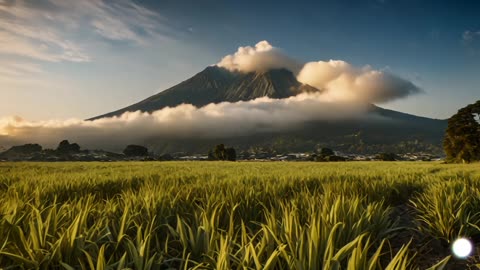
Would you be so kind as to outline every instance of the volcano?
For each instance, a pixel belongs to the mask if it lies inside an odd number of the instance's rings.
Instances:
[[[159,152],[183,151],[188,152],[201,152],[206,150],[217,142],[224,142],[242,149],[254,147],[274,149],[281,151],[307,151],[319,145],[325,145],[348,152],[354,152],[365,153],[383,151],[405,152],[416,151],[424,151],[442,153],[441,144],[447,124],[447,120],[441,120],[428,118],[382,108],[372,104],[368,112],[372,117],[379,116],[389,121],[348,120],[342,121],[317,121],[305,123],[302,128],[280,133],[268,133],[252,134],[248,136],[216,139],[198,139],[193,137],[187,140],[171,140],[158,142],[154,139],[144,142]],[[305,92],[321,92],[322,90],[309,85],[300,83],[292,72],[286,69],[274,69],[246,73],[238,72],[233,72],[217,66],[210,66],[188,79],[159,93],[124,108],[88,119],[93,120],[109,117],[119,116],[126,112],[140,111],[145,112],[152,112],[167,107],[173,107],[183,104],[191,104],[197,107],[202,107],[212,103],[246,101],[264,97],[279,99],[290,97]]]

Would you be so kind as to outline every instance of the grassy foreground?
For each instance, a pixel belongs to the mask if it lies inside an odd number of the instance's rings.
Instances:
[[[461,235],[478,242],[480,238],[480,165],[446,165],[438,163],[376,162],[324,163],[185,162],[147,162],[79,163],[0,163],[0,268],[9,269],[292,269],[448,269],[473,269],[479,261],[478,251],[467,260],[460,260],[450,256],[450,243]]]

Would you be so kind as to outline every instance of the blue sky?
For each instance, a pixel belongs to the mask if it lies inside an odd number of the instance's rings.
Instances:
[[[447,118],[461,107],[480,99],[480,3],[476,1],[363,0],[351,1],[234,1],[190,1],[184,0],[144,1],[122,0],[114,1],[90,0],[80,1],[50,0],[22,1],[0,0],[0,116],[18,115],[31,120],[77,118],[87,118],[129,105],[178,83],[237,50],[239,46],[253,45],[265,39],[292,57],[304,62],[333,59],[344,60],[358,67],[369,65],[376,69],[387,70],[411,81],[423,89],[424,93],[381,105],[385,107],[415,114],[438,118]]]

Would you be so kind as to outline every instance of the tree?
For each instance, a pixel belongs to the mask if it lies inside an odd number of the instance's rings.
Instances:
[[[321,156],[325,157],[329,156],[333,156],[334,155],[334,151],[328,148],[321,148],[320,153]]]
[[[148,148],[138,145],[129,145],[124,149],[123,153],[127,156],[131,157],[148,156]]]
[[[28,154],[37,153],[42,151],[42,146],[38,144],[24,144],[26,145],[14,146],[12,147],[8,150],[2,153],[7,154],[13,154],[11,153],[18,154]]]
[[[42,146],[38,144],[24,144],[26,145],[14,146],[12,147],[6,151],[0,153],[0,159],[15,160],[22,160],[31,159],[31,157],[42,152]]]
[[[226,148],[225,151],[225,156],[226,160],[231,161],[236,161],[236,152],[234,148]]]
[[[214,155],[217,160],[225,160],[226,158],[225,148],[224,144],[218,144],[220,145],[216,145],[214,151]]]
[[[216,160],[215,154],[214,154],[213,150],[209,150],[208,155],[208,160]]]
[[[222,160],[235,161],[236,159],[236,152],[234,148],[225,148],[225,144],[218,144],[220,145],[216,145],[213,151],[211,149],[208,153],[208,159],[211,160]]]
[[[59,153],[65,154],[72,153],[78,153],[80,150],[80,146],[76,143],[74,143],[70,144],[68,140],[64,140],[60,142],[56,150]]]
[[[446,155],[447,162],[463,162],[467,163],[480,160],[480,125],[479,121],[480,111],[480,100],[475,103],[468,105],[460,110],[448,120],[448,125],[443,144]]]
[[[384,161],[395,161],[399,159],[399,158],[396,154],[392,153],[381,153],[377,155],[376,158],[377,159]]]

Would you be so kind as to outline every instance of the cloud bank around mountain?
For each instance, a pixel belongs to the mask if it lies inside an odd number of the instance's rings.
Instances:
[[[340,120],[364,118],[368,105],[355,102],[332,102],[324,101],[321,93],[306,93],[284,99],[272,99],[265,97],[253,100],[230,103],[226,102],[208,105],[200,108],[187,104],[183,104],[173,108],[165,108],[152,113],[132,112],[125,113],[119,117],[104,118],[93,121],[86,121],[78,119],[73,119],[62,121],[45,121],[31,122],[18,117],[11,117],[0,119],[0,143],[3,147],[27,143],[38,143],[47,147],[54,147],[60,140],[67,139],[78,143],[82,146],[91,149],[99,148],[111,150],[121,150],[125,145],[133,143],[142,144],[152,139],[191,138],[222,138],[246,135],[264,132],[274,132],[293,129],[308,121],[319,120]]]
[[[267,97],[233,103],[225,102],[205,106],[200,108],[187,104],[161,109],[152,113],[128,112],[118,117],[104,118],[93,121],[86,121],[78,119],[41,121],[33,122],[16,117],[0,118],[0,145],[5,147],[27,143],[39,143],[47,147],[54,147],[60,140],[67,139],[90,149],[99,148],[111,150],[121,150],[125,145],[133,143],[143,144],[149,141],[173,138],[223,138],[247,135],[264,132],[278,132],[301,127],[305,122],[324,120],[349,120],[361,118],[381,120],[379,116],[368,114],[370,103],[385,102],[420,92],[420,89],[411,82],[395,75],[366,66],[361,68],[355,67],[346,62],[337,60],[310,62],[303,65],[287,56],[280,50],[272,46],[265,40],[252,47],[240,47],[235,54],[224,57],[217,65],[232,71],[239,72],[261,71],[273,68],[287,68],[296,74],[299,81],[315,87],[321,91],[310,93],[303,93],[296,96],[283,99],[272,99]]]

